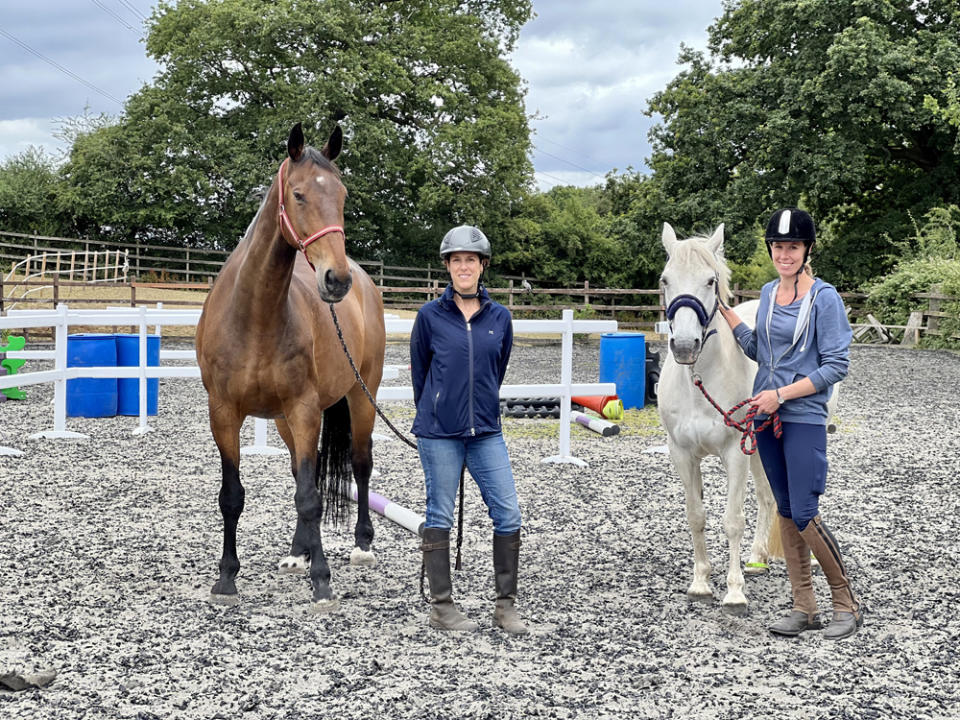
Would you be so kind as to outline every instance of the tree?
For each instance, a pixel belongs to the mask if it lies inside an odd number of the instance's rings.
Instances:
[[[347,238],[350,251],[360,256],[407,260],[432,259],[441,236],[451,224],[470,221],[494,232],[519,199],[532,174],[527,156],[530,144],[521,80],[505,59],[532,10],[529,0],[388,2],[267,0],[183,0],[160,3],[152,17],[146,50],[164,67],[154,82],[131,97],[119,124],[78,137],[65,171],[74,189],[73,198],[90,232],[136,235],[154,240],[231,247],[243,233],[284,154],[289,127],[302,120],[310,142],[321,146],[336,122],[346,131],[346,150],[338,161],[349,189]]]
[[[816,269],[841,287],[853,287],[889,263],[890,237],[908,237],[911,215],[922,216],[932,207],[960,201],[960,156],[955,116],[956,86],[947,82],[960,62],[960,9],[953,0],[725,0],[723,14],[709,30],[709,54],[684,49],[679,60],[689,66],[654,97],[648,109],[664,118],[651,132],[653,178],[665,202],[660,211],[682,226],[725,222],[729,232],[727,253],[742,263],[754,251],[759,224],[780,206],[801,205],[813,213],[821,231]]]
[[[61,212],[60,193],[60,182],[56,158],[33,146],[5,161],[0,166],[0,227],[6,231],[44,235],[57,235],[64,232],[67,222]]]

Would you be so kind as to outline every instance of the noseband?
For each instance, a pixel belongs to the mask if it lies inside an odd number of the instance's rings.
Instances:
[[[279,169],[278,173],[279,195],[279,221],[281,225],[281,229],[286,228],[288,232],[297,245],[299,250],[304,253],[305,258],[312,269],[316,269],[306,254],[306,248],[315,241],[328,234],[336,232],[343,234],[345,240],[345,232],[343,227],[338,225],[331,225],[323,228],[304,240],[300,238],[291,221],[285,209],[284,198],[284,168],[288,160],[284,160]]]
[[[675,297],[666,308],[665,314],[672,327],[673,318],[678,310],[685,307],[693,310],[696,314],[702,329],[701,347],[712,334],[717,333],[716,329],[706,331],[718,311],[719,303],[719,278],[717,278],[714,285],[715,289],[715,303],[712,311],[708,314],[704,305],[699,298],[691,294],[682,294]]]

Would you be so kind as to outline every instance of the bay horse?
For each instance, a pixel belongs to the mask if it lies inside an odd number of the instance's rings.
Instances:
[[[687,520],[692,534],[694,557],[693,580],[686,593],[691,599],[710,600],[713,596],[710,580],[711,566],[706,545],[701,460],[709,455],[719,457],[726,471],[727,485],[724,525],[729,551],[727,590],[720,606],[729,614],[743,614],[747,607],[741,559],[741,543],[745,528],[744,509],[748,468],[753,474],[757,503],[757,525],[746,571],[764,572],[768,558],[767,544],[774,512],[774,500],[758,454],[747,456],[740,450],[741,433],[726,425],[721,414],[710,405],[693,381],[697,375],[721,408],[727,409],[750,397],[757,365],[743,354],[726,322],[717,311],[719,301],[730,301],[729,272],[723,253],[723,224],[709,238],[693,237],[679,242],[671,225],[664,223],[661,240],[668,258],[659,282],[670,325],[669,352],[662,368],[658,388],[659,414],[667,433],[669,454],[684,487]],[[734,310],[751,328],[755,323],[758,300],[738,305]]]
[[[249,416],[272,419],[291,454],[297,521],[289,557],[280,562],[280,571],[303,572],[309,567],[314,611],[334,611],[339,604],[330,586],[330,572],[321,541],[321,520],[341,521],[345,516],[351,471],[357,486],[356,548],[350,557],[353,564],[374,564],[370,548],[374,533],[369,513],[368,490],[372,466],[372,432],[376,412],[359,383],[340,344],[331,311],[335,305],[343,339],[371,395],[376,395],[383,371],[385,336],[381,293],[366,273],[345,254],[344,210],[347,191],[333,162],[342,147],[342,130],[337,126],[321,151],[306,145],[300,123],[289,132],[287,155],[245,235],[222,268],[204,304],[196,332],[196,354],[208,400],[211,430],[221,457],[222,471],[219,505],[223,519],[223,551],[210,600],[223,603],[237,602],[237,524],[244,506],[244,492],[239,473],[241,424]]]

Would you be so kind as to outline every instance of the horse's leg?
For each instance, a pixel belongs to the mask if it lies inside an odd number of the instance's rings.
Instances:
[[[668,440],[671,457],[684,488],[687,518],[691,533],[694,551],[694,569],[693,580],[687,591],[687,595],[692,599],[705,600],[714,597],[710,582],[711,569],[705,541],[705,512],[703,506],[703,492],[700,459],[679,448]]]
[[[358,383],[347,395],[350,410],[352,439],[351,459],[354,481],[357,487],[357,520],[355,528],[355,540],[356,546],[351,553],[350,560],[352,565],[374,566],[377,560],[370,548],[375,534],[369,511],[369,481],[373,467],[372,442],[371,436],[375,420],[375,409]]]
[[[211,590],[211,601],[226,604],[234,604],[238,601],[235,581],[240,565],[237,553],[236,532],[239,518],[244,508],[244,489],[240,481],[239,468],[240,455],[239,446],[239,431],[243,420],[234,409],[223,405],[215,406],[211,395],[209,406],[211,429],[221,457],[222,481],[218,499],[223,521],[223,549],[219,567],[219,578]]]
[[[283,574],[304,574],[309,570],[310,564],[309,549],[307,543],[308,536],[298,515],[296,527],[289,555],[281,559],[278,563],[278,571]],[[278,417],[275,421],[278,432],[290,452],[292,474],[296,482],[297,468],[294,459],[295,455],[293,435],[285,419]]]
[[[747,599],[744,592],[744,579],[741,563],[741,545],[745,526],[744,505],[747,481],[748,461],[741,451],[737,442],[727,447],[721,456],[727,477],[727,494],[724,527],[728,542],[729,560],[727,579],[727,590],[721,602],[724,611],[734,614],[743,614],[747,607]]]
[[[756,452],[750,459],[750,469],[753,476],[754,485],[757,502],[757,525],[749,559],[744,572],[755,574],[767,572],[769,559],[768,545],[774,510],[774,499],[759,456]]]
[[[321,528],[323,500],[317,486],[318,466],[317,450],[319,439],[318,417],[305,406],[297,406],[301,410],[295,418],[287,414],[287,421],[294,449],[292,453],[295,471],[296,488],[295,501],[298,517],[293,549],[304,549],[310,561],[309,573],[313,590],[313,611],[318,612],[331,612],[340,606],[330,586],[331,573],[322,547]]]

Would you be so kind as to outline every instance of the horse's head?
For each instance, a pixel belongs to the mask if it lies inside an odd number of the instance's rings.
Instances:
[[[320,152],[305,144],[301,126],[298,122],[291,131],[288,141],[288,158],[281,166],[278,177],[280,231],[287,243],[303,253],[315,271],[320,296],[326,302],[339,302],[351,288],[352,280],[345,250],[344,215],[344,204],[347,192],[340,178],[340,173],[332,161],[338,156],[342,145],[342,131],[338,125]]]
[[[663,223],[662,242],[668,258],[660,279],[660,285],[671,330],[669,347],[677,363],[691,365],[697,361],[717,311],[719,300],[729,301],[729,271],[723,256],[724,225],[720,225],[709,238],[695,237],[679,242],[673,229],[669,224]]]

